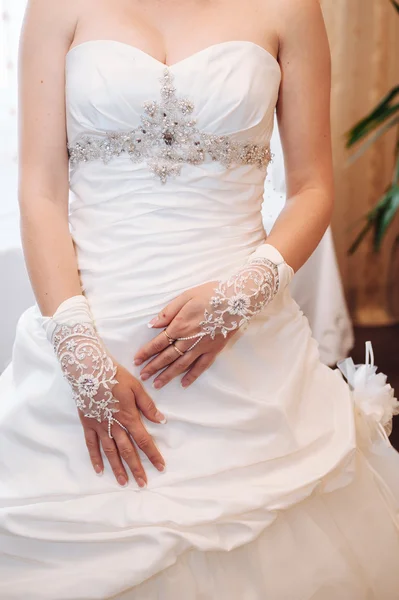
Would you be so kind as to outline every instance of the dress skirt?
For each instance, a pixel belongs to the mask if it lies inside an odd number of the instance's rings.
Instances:
[[[366,363],[357,367],[348,359],[335,371],[321,364],[307,321],[287,290],[250,323],[246,330],[236,335],[211,367],[186,391],[175,380],[157,392],[147,389],[169,421],[164,425],[145,423],[166,459],[166,472],[158,473],[143,455],[149,486],[141,491],[132,479],[126,489],[118,486],[107,463],[103,477],[96,477],[92,469],[71,393],[44,332],[37,306],[23,314],[18,326],[13,361],[0,379],[0,594],[1,600],[225,600],[397,600],[399,587],[399,455],[390,445],[386,432],[398,405],[384,375],[377,373],[369,345]],[[115,357],[130,370],[135,350],[155,334],[145,326],[149,318],[107,318],[98,313],[96,320],[100,334]]]

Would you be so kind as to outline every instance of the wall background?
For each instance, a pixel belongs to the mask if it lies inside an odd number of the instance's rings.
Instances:
[[[347,165],[349,154],[344,147],[344,134],[356,121],[367,113],[399,80],[399,17],[389,0],[321,0],[331,47],[333,72],[332,101],[333,144],[336,180],[336,204],[333,226],[334,239],[345,291],[353,319],[360,324],[384,324],[395,317],[399,322],[399,247],[394,248],[394,240],[399,234],[399,218],[397,217],[379,255],[373,254],[370,241],[361,245],[354,256],[348,258],[347,250],[354,238],[360,218],[381,194],[392,177],[393,161],[394,135],[385,136],[361,158],[351,166]]]

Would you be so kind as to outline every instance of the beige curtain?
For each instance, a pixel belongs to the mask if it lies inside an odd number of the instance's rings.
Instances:
[[[399,234],[399,217],[395,221],[379,255],[373,254],[370,241],[362,244],[354,256],[348,258],[347,251],[359,228],[359,220],[385,189],[392,175],[395,135],[388,135],[372,147],[355,163],[348,165],[349,152],[345,150],[344,134],[357,120],[366,114],[393,85],[399,83],[399,17],[389,0],[321,0],[331,46],[333,70],[332,100],[333,143],[336,180],[336,206],[333,224],[333,230],[337,253],[349,306],[355,322],[366,324],[383,324],[399,318],[399,295],[398,291],[399,271],[399,250],[394,248],[394,240]]]

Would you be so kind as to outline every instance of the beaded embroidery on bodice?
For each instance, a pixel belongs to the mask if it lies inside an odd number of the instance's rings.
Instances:
[[[180,175],[183,164],[199,165],[205,161],[208,156],[214,161],[218,161],[227,168],[234,164],[253,164],[260,168],[268,165],[272,159],[269,146],[246,142],[239,142],[226,135],[215,135],[199,130],[196,126],[196,119],[192,117],[194,105],[191,101],[177,96],[172,73],[166,68],[161,79],[161,102],[148,101],[143,104],[144,113],[141,117],[141,124],[136,128],[126,132],[107,132],[104,137],[84,135],[68,148],[71,164],[75,165],[86,161],[101,160],[106,164],[113,158],[125,153],[134,162],[147,161],[150,170],[159,177],[162,183],[166,183],[168,177]]]

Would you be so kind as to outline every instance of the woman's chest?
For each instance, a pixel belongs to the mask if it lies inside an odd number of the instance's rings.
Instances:
[[[246,2],[239,0],[87,0],[81,3],[72,47],[92,39],[111,39],[120,41],[139,48],[159,61],[169,65],[173,64],[211,45],[232,40],[242,40],[251,41],[263,47],[273,55],[277,56],[278,44],[278,34],[271,18],[266,15],[265,5],[269,1],[253,0]]]

